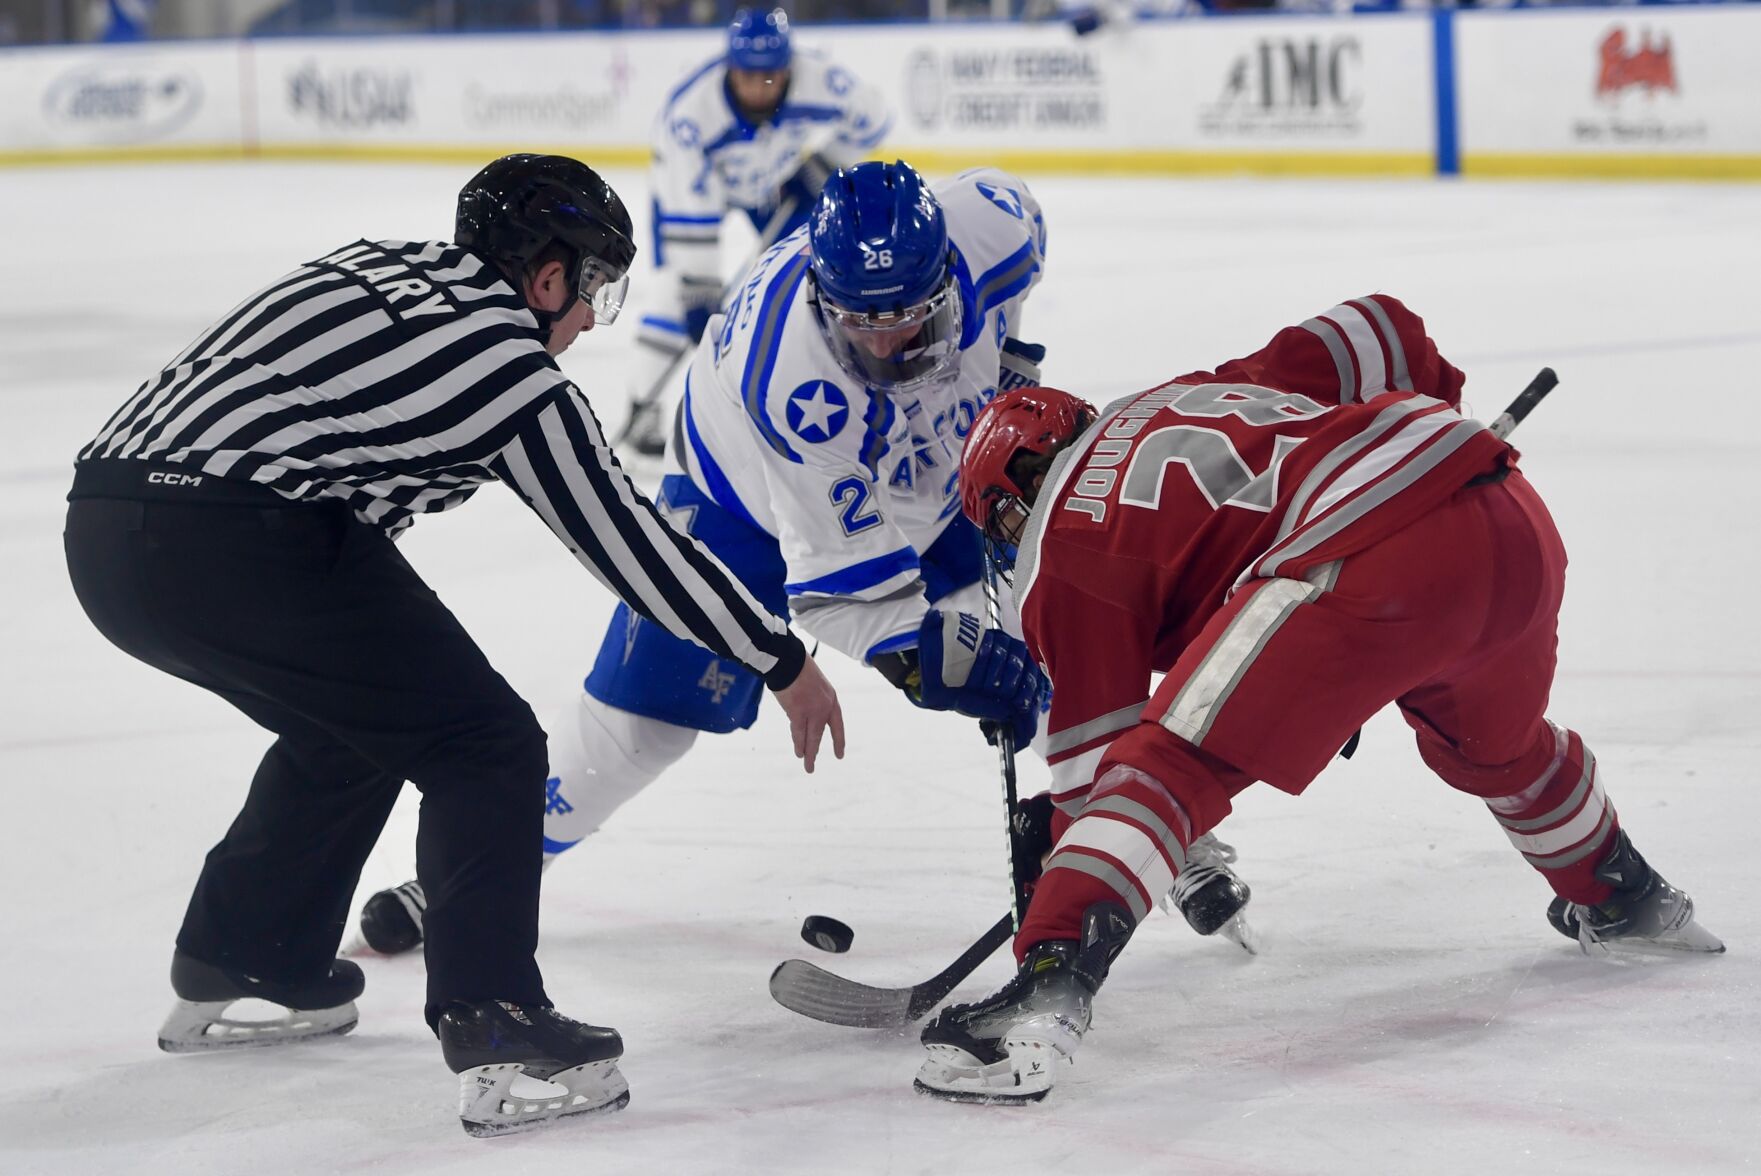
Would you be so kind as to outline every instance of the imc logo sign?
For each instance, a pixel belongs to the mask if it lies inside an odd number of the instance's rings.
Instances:
[[[1627,29],[1617,26],[1608,32],[1599,44],[1599,68],[1595,90],[1598,99],[1613,99],[1630,90],[1640,90],[1651,96],[1660,91],[1679,93],[1671,41],[1667,34],[1659,34],[1654,42],[1651,29],[1642,30],[1637,44],[1630,43]]]
[[[1260,141],[1269,134],[1298,140],[1348,141],[1362,134],[1365,95],[1363,79],[1364,46],[1354,34],[1328,36],[1260,37],[1244,47],[1225,67],[1216,100],[1199,106],[1198,131],[1218,139]]]

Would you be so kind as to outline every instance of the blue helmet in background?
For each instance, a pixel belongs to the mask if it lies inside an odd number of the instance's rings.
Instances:
[[[915,169],[902,162],[868,162],[839,171],[826,182],[808,224],[813,303],[835,357],[845,370],[872,388],[897,390],[919,385],[943,373],[958,360],[963,308],[952,274],[950,245],[943,208]]]
[[[792,57],[789,20],[781,7],[765,12],[744,8],[737,10],[729,27],[728,61],[730,66],[744,70],[771,72],[788,68]]]

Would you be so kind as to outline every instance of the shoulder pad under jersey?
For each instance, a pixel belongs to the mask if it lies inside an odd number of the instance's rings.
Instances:
[[[884,453],[895,410],[886,396],[873,395],[849,377],[833,358],[808,299],[808,257],[805,227],[772,246],[731,299],[714,347],[715,370],[725,393],[738,399],[767,448],[786,461],[816,465],[858,463],[873,470]]]
[[[946,215],[950,239],[964,269],[963,278],[970,282],[970,295],[979,319],[997,306],[1023,293],[1037,282],[1044,263],[1046,238],[1044,220],[1039,205],[1023,180],[997,169],[983,168],[966,171],[934,187]]]

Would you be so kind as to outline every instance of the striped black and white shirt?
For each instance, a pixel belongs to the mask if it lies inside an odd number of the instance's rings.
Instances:
[[[805,655],[799,640],[702,547],[671,525],[624,475],[585,399],[547,354],[538,320],[496,266],[468,250],[440,242],[359,241],[299,268],[240,304],[137,390],[79,455],[79,462],[145,461],[266,487],[294,501],[342,500],[362,520],[395,534],[420,514],[450,509],[491,479],[509,483],[598,579],[642,615],[782,684],[794,677]]]

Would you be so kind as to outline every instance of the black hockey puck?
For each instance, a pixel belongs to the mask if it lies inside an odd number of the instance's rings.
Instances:
[[[801,936],[809,944],[823,951],[834,953],[845,953],[853,943],[854,932],[848,925],[827,916],[811,915],[804,920],[801,930]]]

